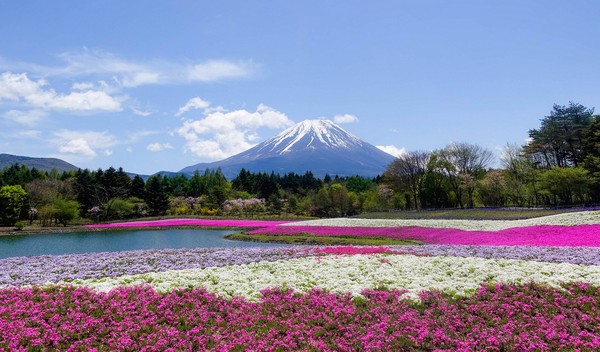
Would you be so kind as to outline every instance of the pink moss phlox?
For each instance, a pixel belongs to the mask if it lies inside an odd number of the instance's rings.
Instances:
[[[323,247],[315,249],[315,254],[327,254],[346,255],[369,254],[392,253],[391,249],[388,247],[367,247],[359,246],[361,247],[351,246],[335,246],[331,247]]]
[[[84,288],[54,287],[43,290],[38,288],[13,288],[0,290],[0,350],[13,351],[40,350],[209,350],[213,351],[247,350],[274,351],[278,350],[365,351],[429,350],[460,351],[482,350],[539,351],[571,350],[594,351],[600,349],[600,288],[585,284],[564,285],[565,290],[530,283],[525,285],[501,284],[483,286],[471,297],[456,298],[436,292],[422,292],[420,304],[402,298],[405,291],[364,290],[361,298],[352,298],[350,294],[335,294],[316,289],[302,295],[281,287],[262,290],[262,299],[258,302],[250,302],[242,298],[225,299],[201,289],[181,289],[168,294],[159,294],[148,286],[118,288],[107,293],[95,292]]]
[[[406,251],[392,250],[391,248],[383,246],[333,246],[329,247],[320,247],[313,250],[313,254],[323,254],[346,255],[358,255],[381,254],[408,254],[422,256],[426,256],[423,254],[417,254],[410,251]]]
[[[318,236],[347,236],[370,237],[382,237],[406,240],[414,240],[432,244],[467,245],[485,245],[496,246],[500,245],[517,246],[575,246],[600,247],[600,225],[555,226],[547,225],[510,228],[498,231],[470,231],[448,228],[400,227],[345,227],[323,226],[274,226],[256,229],[249,232],[251,234],[286,235],[307,234]]]
[[[85,225],[89,228],[118,228],[141,227],[162,227],[185,226],[214,227],[254,228],[257,227],[270,227],[287,222],[283,221],[246,220],[215,219],[167,219],[163,220],[137,221],[116,223],[98,224]]]

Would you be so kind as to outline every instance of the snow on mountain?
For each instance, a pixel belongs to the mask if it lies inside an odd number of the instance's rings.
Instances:
[[[307,171],[311,171],[316,177],[322,177],[326,174],[344,176],[358,175],[372,177],[383,173],[387,165],[392,161],[394,157],[365,142],[328,120],[305,120],[246,151],[223,160],[211,163],[203,163],[184,168],[180,172],[191,174],[197,170],[202,171],[207,168],[212,169],[221,168],[227,178],[235,177],[242,168],[255,172],[273,172],[282,174],[292,172],[303,174]]]

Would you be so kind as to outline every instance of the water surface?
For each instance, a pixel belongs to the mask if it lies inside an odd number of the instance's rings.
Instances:
[[[166,229],[162,230],[138,230],[74,232],[0,236],[0,258],[24,256],[73,254],[93,252],[109,252],[148,249],[161,249],[239,247],[265,247],[282,246],[277,244],[253,242],[235,241],[228,240],[223,237],[237,231],[233,230],[180,229],[179,229]]]

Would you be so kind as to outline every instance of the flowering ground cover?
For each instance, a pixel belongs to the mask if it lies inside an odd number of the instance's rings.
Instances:
[[[352,218],[312,220],[295,222],[250,220],[188,219],[175,219],[87,225],[91,228],[103,229],[110,228],[185,226],[255,228],[249,234],[285,235],[310,234],[320,236],[333,236],[338,235],[362,237],[379,237],[420,241],[431,244],[474,245],[547,246],[585,246],[600,247],[600,211],[583,211],[522,220],[477,220],[409,219],[396,220],[384,219],[358,219]]]
[[[406,290],[406,297],[416,298],[421,291],[436,290],[461,296],[473,294],[482,282],[494,283],[498,282],[525,283],[531,281],[557,287],[566,282],[585,282],[600,286],[600,266],[592,266],[563,263],[551,263],[505,259],[496,259],[452,257],[438,257],[384,254],[367,254],[363,255],[332,255],[316,257],[293,258],[284,260],[253,262],[247,264],[168,271],[71,281],[70,284],[107,292],[118,287],[150,284],[160,292],[168,292],[181,288],[204,288],[225,297],[244,297],[251,300],[258,300],[262,290],[272,287],[287,287],[299,292],[306,292],[319,287],[330,292],[359,294],[365,288],[373,289],[382,287]]]
[[[244,221],[169,220],[161,222],[139,222],[130,226],[191,226],[248,228],[250,233],[312,232],[316,235],[395,236],[419,236],[424,242],[461,243],[467,239],[478,241],[463,244],[433,244],[402,246],[306,246],[281,248],[164,250],[1,259],[0,268],[0,350],[167,350],[266,351],[289,350],[318,351],[383,351],[396,350],[463,351],[481,350],[498,351],[596,351],[600,349],[600,248],[595,237],[600,236],[599,212],[586,212],[521,221],[478,223],[448,227],[448,219],[429,226],[349,219],[287,223]]]
[[[84,279],[108,277],[174,270],[213,267],[242,264],[252,262],[286,259],[309,255],[313,253],[307,247],[300,251],[289,248],[233,248],[211,249],[206,248],[190,249],[178,249],[146,250],[76,254],[53,256],[16,257],[0,259],[0,286],[42,285],[48,283],[63,281],[67,282],[77,279]]]
[[[286,235],[293,235],[301,233],[319,236],[329,236],[338,235],[362,237],[383,237],[401,240],[415,240],[430,244],[482,245],[559,246],[587,246],[600,247],[600,224],[592,225],[560,226],[542,225],[536,226],[509,228],[497,231],[469,231],[460,229],[448,228],[402,227],[370,227],[348,226],[295,226],[287,224],[283,226],[275,226],[260,228],[247,232],[251,234]]]
[[[331,247],[308,246],[281,248],[173,249],[95,253],[52,256],[20,257],[0,259],[0,287],[31,285],[42,285],[47,283],[68,282],[78,279],[91,279],[188,269],[196,269],[244,264],[255,262],[282,260],[312,256],[333,254],[338,255],[389,253],[410,254],[424,256],[463,257],[478,257],[492,259],[518,259],[518,260],[600,266],[600,247],[544,247],[522,246],[463,246],[441,245],[419,245],[417,246],[396,246],[374,247],[337,246]]]
[[[95,292],[85,288],[59,287],[48,289],[8,289],[0,291],[0,349],[14,351],[39,350],[78,350],[187,351],[207,350],[224,351],[273,351],[292,350],[315,351],[397,351],[401,350],[454,351],[488,350],[493,351],[552,351],[565,350],[592,351],[600,349],[600,288],[584,284],[565,285],[560,289],[531,283],[524,285],[499,284],[481,286],[473,296],[458,298],[434,292],[421,293],[419,305],[402,298],[402,291],[364,290],[360,299],[314,289],[301,296],[285,289],[271,289],[263,291],[260,301],[252,302],[239,298],[228,300],[201,289],[182,289],[163,295],[146,286],[119,288],[107,293]]]
[[[309,220],[282,224],[282,226],[323,226],[346,227],[415,227],[438,228],[448,228],[472,231],[497,231],[510,228],[540,226],[548,225],[551,226],[562,226],[595,225],[600,224],[600,211],[581,211],[520,220],[471,220],[449,219],[400,219],[396,220],[388,219],[333,218],[331,219]]]

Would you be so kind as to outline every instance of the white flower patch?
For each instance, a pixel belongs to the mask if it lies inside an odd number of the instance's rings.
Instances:
[[[474,231],[497,231],[510,228],[532,226],[546,225],[569,226],[595,224],[600,224],[600,211],[586,211],[582,212],[565,213],[536,218],[517,220],[473,220],[451,219],[371,219],[349,218],[339,218],[312,220],[294,222],[278,225],[281,226],[324,226],[347,227],[382,227],[413,226],[433,228],[450,228]]]
[[[313,288],[319,287],[327,291],[357,295],[365,288],[385,287],[391,289],[409,290],[407,296],[416,299],[419,292],[434,289],[458,295],[469,295],[476,291],[482,282],[526,283],[532,281],[557,287],[564,282],[585,282],[600,286],[600,266],[587,266],[563,263],[547,263],[519,260],[449,257],[421,257],[410,255],[393,255],[377,254],[366,255],[312,257],[199,269],[190,269],[107,278],[80,280],[73,280],[70,284],[89,287],[95,290],[108,291],[119,286],[150,284],[161,292],[168,292],[174,289],[203,287],[225,297],[242,296],[255,301],[260,297],[260,290],[271,287],[290,287],[299,292],[305,292]]]

